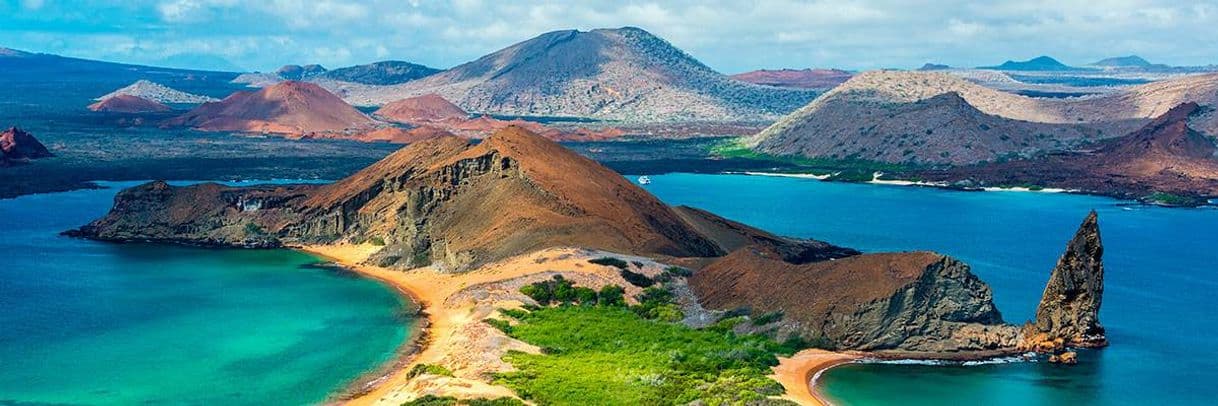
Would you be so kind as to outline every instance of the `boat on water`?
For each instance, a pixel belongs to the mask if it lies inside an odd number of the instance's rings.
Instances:
[[[645,176],[641,176],[637,179],[639,184],[646,185],[651,183],[651,180],[649,176],[643,175]]]

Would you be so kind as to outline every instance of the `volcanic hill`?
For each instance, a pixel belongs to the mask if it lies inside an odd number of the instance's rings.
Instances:
[[[184,92],[147,80],[141,79],[129,85],[97,98],[93,100],[101,101],[112,98],[119,95],[128,95],[137,97],[158,103],[187,104],[193,104],[217,101],[213,98]]]
[[[816,90],[775,88],[736,81],[711,69],[666,41],[638,28],[627,27],[616,29],[599,29],[585,32],[573,30],[549,32],[445,71],[399,85],[341,87],[349,102],[359,105],[381,105],[404,98],[435,93],[470,112],[520,116],[573,116],[641,122],[679,121],[737,121],[773,119],[804,105],[818,94]]]
[[[1201,200],[1218,196],[1218,149],[1213,140],[1190,127],[1190,121],[1213,113],[1195,103],[1185,103],[1175,107],[1140,129],[1125,136],[1100,142],[1086,150],[1059,153],[1028,159],[985,165],[967,166],[940,171],[930,170],[918,175],[930,181],[965,182],[978,185],[1007,185],[1030,184],[1057,188],[1072,189],[1126,198],[1144,198],[1158,192]]]
[[[50,157],[54,156],[45,146],[29,133],[15,127],[12,127],[0,133],[0,166],[7,166],[13,163],[33,159]]]
[[[138,113],[145,113],[171,111],[171,108],[161,103],[136,96],[128,94],[119,94],[101,100],[87,106],[89,110],[97,112]]]
[[[835,69],[807,69],[797,70],[793,69],[767,70],[763,69],[731,75],[733,79],[761,85],[784,87],[823,89],[830,89],[850,79],[854,75],[846,71]]]
[[[1085,145],[1132,132],[1178,104],[1193,101],[1203,105],[1218,106],[1218,74],[1193,75],[1130,87],[1104,96],[1064,99],[1044,99],[1027,97],[987,88],[946,73],[929,72],[874,71],[860,74],[746,140],[744,144],[767,154],[833,158],[850,158],[897,163],[950,164],[957,165],[1035,156],[1040,153],[1077,150]],[[1218,114],[1199,113],[1191,124],[1202,133],[1218,134]]]
[[[183,126],[205,131],[227,131],[261,133],[300,134],[365,129],[374,124],[373,120],[349,105],[336,96],[315,84],[295,81],[285,81],[253,92],[239,91],[221,101],[204,104],[180,116],[167,121],[166,126]]]

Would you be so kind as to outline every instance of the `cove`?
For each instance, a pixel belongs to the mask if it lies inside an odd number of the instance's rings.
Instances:
[[[0,251],[6,255],[0,275],[0,404],[319,404],[361,376],[392,360],[410,332],[411,305],[385,285],[338,270],[316,267],[321,259],[291,250],[221,250],[159,245],[102,243],[59,236],[58,232],[84,224],[107,212],[117,191],[138,183],[118,181],[107,189],[24,196],[0,202]]]

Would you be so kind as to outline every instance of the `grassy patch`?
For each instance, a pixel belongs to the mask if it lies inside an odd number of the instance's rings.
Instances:
[[[742,404],[782,393],[782,386],[766,377],[770,366],[777,364],[775,354],[788,354],[795,351],[762,336],[739,336],[720,330],[696,330],[677,324],[645,319],[635,312],[619,306],[559,306],[538,309],[523,315],[509,333],[513,337],[549,350],[543,355],[512,352],[506,357],[519,371],[498,375],[497,381],[514,389],[523,397],[539,404],[625,404],[678,405],[700,400],[709,405]]]
[[[1151,204],[1155,204],[1171,206],[1196,206],[1205,202],[1200,199],[1197,199],[1192,197],[1161,192],[1157,192],[1143,198],[1143,201]]]
[[[807,172],[827,174],[838,173],[829,180],[851,181],[859,180],[871,181],[873,172],[904,172],[922,168],[924,166],[911,163],[893,163],[874,161],[850,157],[838,158],[817,158],[789,155],[779,156],[757,152],[742,144],[739,139],[729,139],[711,147],[709,153],[720,158],[734,158],[770,161],[792,165],[798,167],[788,172]]]

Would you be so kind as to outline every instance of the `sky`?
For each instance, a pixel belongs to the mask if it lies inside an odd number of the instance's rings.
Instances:
[[[1218,65],[1218,0],[938,0],[732,1],[722,0],[658,1],[600,0],[576,1],[447,0],[345,1],[319,0],[130,0],[114,1],[0,0],[0,31],[0,47],[94,59],[166,66],[271,71],[284,64],[318,63],[330,68],[390,59],[409,61],[439,68],[453,66],[552,30],[637,26],[662,37],[720,72],[735,73],[757,69],[827,67],[857,70],[918,67],[927,62],[974,67],[1047,55],[1078,66],[1106,57],[1136,54],[1154,62],[1176,65]]]

